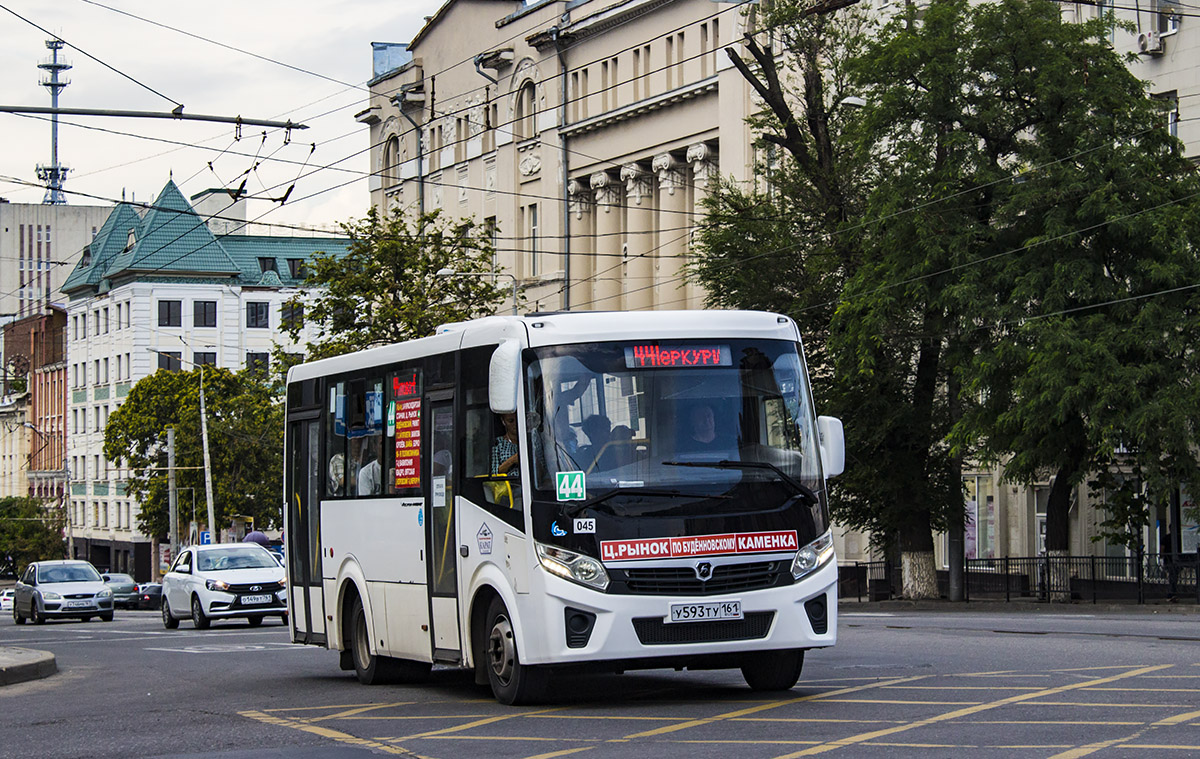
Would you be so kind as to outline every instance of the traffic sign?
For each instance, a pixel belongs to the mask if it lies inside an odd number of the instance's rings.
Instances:
[[[208,545],[212,543],[212,535],[210,531],[201,531],[199,534],[199,545]]]

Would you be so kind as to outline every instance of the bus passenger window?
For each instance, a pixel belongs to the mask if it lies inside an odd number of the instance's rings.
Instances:
[[[341,496],[345,494],[345,485],[346,463],[345,457],[346,441],[346,408],[345,383],[339,382],[329,387],[329,413],[326,434],[327,480],[326,493],[331,496]]]

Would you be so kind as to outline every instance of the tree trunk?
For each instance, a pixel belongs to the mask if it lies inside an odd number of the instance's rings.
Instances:
[[[934,552],[930,551],[904,551],[901,556],[902,568],[902,597],[913,600],[939,598]]]
[[[939,595],[934,557],[932,532],[927,512],[922,511],[912,515],[913,519],[900,532],[902,583],[901,596],[907,599],[937,599]]]

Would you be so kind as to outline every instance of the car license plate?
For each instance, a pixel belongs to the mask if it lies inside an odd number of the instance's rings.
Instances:
[[[241,597],[241,603],[244,605],[249,605],[266,604],[272,601],[272,595],[248,595]]]
[[[84,600],[85,601],[68,601],[64,604],[66,608],[86,608],[94,606],[93,602]]]
[[[671,623],[722,620],[739,620],[744,619],[740,599],[727,601],[698,603],[678,603],[670,605],[670,613],[665,621]]]

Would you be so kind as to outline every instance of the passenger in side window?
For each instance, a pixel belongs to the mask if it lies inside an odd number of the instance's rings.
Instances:
[[[492,474],[510,474],[517,467],[519,460],[517,417],[515,413],[500,414],[505,430],[504,435],[498,437],[492,449],[491,462],[491,468]]]

